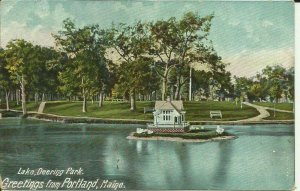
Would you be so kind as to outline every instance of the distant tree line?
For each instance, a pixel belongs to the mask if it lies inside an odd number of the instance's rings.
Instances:
[[[45,47],[33,44],[22,39],[11,40],[4,49],[0,49],[0,85],[1,101],[5,99],[7,111],[9,108],[9,101],[13,100],[18,104],[22,104],[23,113],[26,114],[26,101],[31,100],[60,100],[65,99],[82,101],[82,112],[88,112],[87,100],[97,101],[100,109],[103,105],[105,97],[112,97],[130,100],[130,111],[136,111],[136,100],[154,100],[158,99],[165,100],[168,95],[174,99],[187,99],[189,93],[192,99],[201,99],[224,100],[230,98],[240,97],[245,95],[252,100],[264,100],[268,95],[271,99],[278,100],[283,94],[293,99],[293,69],[287,70],[281,67],[268,67],[255,78],[234,78],[236,83],[232,82],[231,72],[225,70],[226,65],[214,49],[212,43],[208,38],[213,15],[202,17],[195,13],[188,12],[179,20],[174,17],[164,20],[160,20],[153,22],[137,22],[130,25],[122,23],[117,25],[113,24],[109,29],[102,29],[97,25],[90,25],[82,27],[76,27],[75,23],[69,19],[64,20],[62,30],[53,35],[55,42],[55,47]],[[203,66],[206,70],[198,70],[199,66]]]
[[[255,76],[249,78],[243,77],[234,77],[235,81],[234,94],[237,97],[246,97],[250,101],[262,101],[279,102],[280,99],[282,99],[286,102],[288,101],[293,102],[294,98],[294,67],[289,68],[287,69],[281,66],[277,65],[275,66],[269,66],[265,67],[262,71]]]

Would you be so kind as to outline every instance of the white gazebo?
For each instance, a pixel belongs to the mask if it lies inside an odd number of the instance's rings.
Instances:
[[[155,104],[155,110],[153,113],[154,119],[153,124],[148,124],[148,126],[147,127],[152,129],[155,130],[155,128],[160,128],[160,129],[164,128],[169,129],[183,129],[189,126],[189,125],[190,124],[185,121],[185,112],[183,107],[183,103],[180,99],[180,101],[171,101],[169,98],[165,101],[156,101]]]

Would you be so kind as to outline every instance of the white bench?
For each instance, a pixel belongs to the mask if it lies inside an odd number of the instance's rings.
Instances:
[[[216,110],[218,111],[210,111],[210,118],[217,117],[218,117],[222,118],[222,114],[220,110]]]

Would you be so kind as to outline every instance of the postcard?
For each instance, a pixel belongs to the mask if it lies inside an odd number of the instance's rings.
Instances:
[[[294,44],[295,38],[294,1],[177,1],[173,0],[163,1],[100,1],[2,0],[0,4],[1,27],[0,58],[0,190],[290,190],[295,188],[295,89]]]

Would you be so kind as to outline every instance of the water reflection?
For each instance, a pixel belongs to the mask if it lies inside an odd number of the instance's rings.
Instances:
[[[218,142],[218,150],[216,153],[218,159],[217,160],[216,168],[215,169],[214,176],[213,180],[215,184],[223,184],[226,182],[227,178],[228,169],[229,169],[231,164],[232,150],[232,145],[230,141],[221,141],[223,142]]]
[[[0,124],[0,173],[4,176],[19,179],[16,173],[20,167],[28,168],[65,169],[69,167],[77,168],[81,167],[85,170],[84,178],[116,179],[125,182],[128,189],[222,189],[231,190],[240,189],[255,190],[268,189],[287,190],[291,188],[294,183],[294,127],[287,125],[268,125],[241,127],[228,126],[227,130],[240,136],[235,140],[205,143],[186,143],[159,141],[141,141],[129,140],[125,138],[135,127],[123,125],[104,125],[60,124],[26,120],[11,120],[3,119]],[[63,177],[50,177],[55,180],[61,180]],[[35,177],[48,179],[49,177]]]

